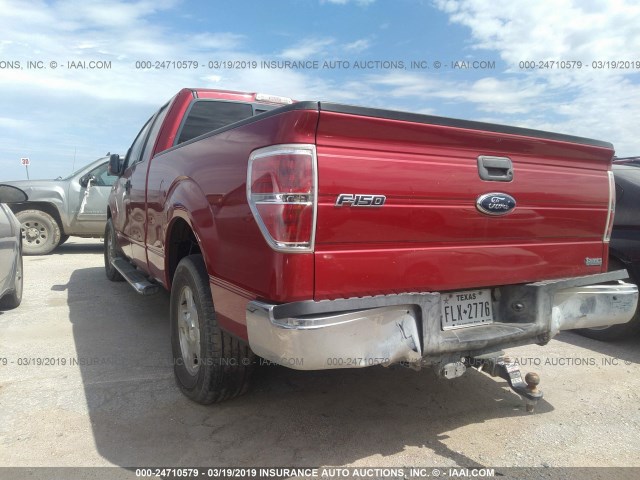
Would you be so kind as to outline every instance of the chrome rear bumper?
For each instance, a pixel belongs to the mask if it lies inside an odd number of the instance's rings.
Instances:
[[[628,322],[635,312],[638,299],[638,286],[620,281],[617,285],[593,285],[563,289],[555,292],[552,314],[552,331],[582,328],[590,328],[620,324]]]
[[[494,288],[494,323],[450,330],[441,329],[440,293],[417,293],[324,301],[309,301],[277,305],[255,301],[248,303],[246,319],[250,346],[256,354],[272,362],[300,370],[310,370],[363,367],[379,364],[387,365],[400,362],[430,364],[457,357],[475,356],[515,346],[534,343],[544,344],[561,330],[594,327],[624,323],[634,316],[638,299],[638,287],[618,280],[626,277],[626,270],[602,274],[522,285]]]

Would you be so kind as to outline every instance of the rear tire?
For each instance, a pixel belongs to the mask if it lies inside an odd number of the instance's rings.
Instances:
[[[208,275],[202,255],[191,255],[182,259],[178,265],[172,283],[170,312],[172,348],[174,360],[174,371],[177,383],[184,395],[199,404],[209,404],[233,398],[245,392],[248,388],[255,357],[247,345],[219,328],[211,295]]]
[[[124,281],[124,279],[111,263],[111,260],[121,255],[121,252],[117,244],[117,240],[111,217],[106,221],[104,240],[105,247],[104,248],[104,257],[105,271],[107,278],[111,281],[117,282]]]
[[[63,234],[62,234],[59,241],[58,246],[62,245],[63,244],[69,239],[69,235]]]
[[[22,299],[23,285],[23,266],[22,251],[20,251],[16,265],[15,276],[14,289],[5,295],[0,301],[0,308],[5,309],[12,309],[18,307],[20,304]]]
[[[23,253],[26,255],[45,255],[53,251],[59,245],[61,237],[61,231],[59,225],[53,217],[44,211],[36,210],[25,210],[17,213],[16,218],[20,221],[23,241]]]
[[[640,303],[635,314],[629,322],[622,324],[605,327],[580,329],[576,331],[586,337],[601,341],[614,341],[640,334]],[[615,258],[610,258],[608,271],[624,269],[627,267],[622,262]],[[638,284],[637,279],[630,275],[630,281],[635,284]]]

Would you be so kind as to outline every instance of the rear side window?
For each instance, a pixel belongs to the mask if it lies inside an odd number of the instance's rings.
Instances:
[[[179,138],[177,144],[182,143],[204,134],[218,129],[239,121],[253,116],[253,109],[251,104],[202,100],[196,102],[192,105],[186,118],[182,126]]]

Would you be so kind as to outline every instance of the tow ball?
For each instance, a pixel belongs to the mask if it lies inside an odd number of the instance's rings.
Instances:
[[[534,412],[536,404],[543,396],[543,392],[537,388],[541,380],[538,374],[534,372],[528,372],[523,380],[519,366],[507,357],[481,357],[466,358],[466,366],[475,367],[479,371],[483,371],[492,376],[497,376],[506,380],[512,390],[523,398],[525,402],[527,412]]]

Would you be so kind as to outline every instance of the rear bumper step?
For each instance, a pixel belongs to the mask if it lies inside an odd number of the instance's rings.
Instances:
[[[400,362],[434,364],[456,358],[477,356],[500,349],[534,343],[544,344],[561,330],[619,324],[629,321],[635,313],[638,299],[638,287],[619,280],[628,277],[625,270],[601,274],[521,285],[494,287],[494,323],[443,331],[441,324],[440,293],[418,293],[323,301],[311,301],[277,305],[256,301],[249,302],[246,315],[249,343],[255,353],[268,360],[294,369],[309,370],[364,367],[378,364],[387,365]]]
[[[113,259],[111,262],[112,265],[134,289],[138,293],[142,295],[152,295],[158,293],[160,289],[160,286],[149,281],[143,274],[124,258],[119,257]]]

